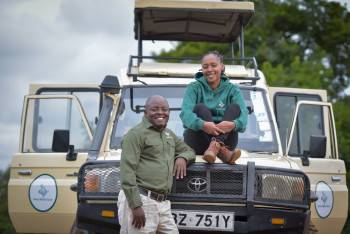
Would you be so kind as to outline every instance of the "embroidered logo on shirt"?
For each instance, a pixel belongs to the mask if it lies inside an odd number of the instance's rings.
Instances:
[[[166,138],[168,139],[172,139],[172,137],[169,132],[165,132]]]
[[[223,109],[225,106],[225,105],[221,100],[218,105],[219,108]]]

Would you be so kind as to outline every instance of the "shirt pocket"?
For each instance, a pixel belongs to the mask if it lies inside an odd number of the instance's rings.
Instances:
[[[159,156],[161,153],[162,142],[158,139],[157,139],[150,137],[145,139],[144,151],[143,153],[149,157],[153,158]]]

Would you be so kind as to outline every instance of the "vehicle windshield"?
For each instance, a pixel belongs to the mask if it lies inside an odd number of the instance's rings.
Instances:
[[[147,98],[155,94],[163,96],[168,100],[170,108],[170,115],[167,127],[173,131],[179,138],[183,139],[184,128],[179,115],[180,115],[182,100],[186,86],[144,86],[140,87],[127,87],[122,89],[122,101],[116,118],[111,141],[111,149],[117,149],[121,148],[121,141],[123,137],[131,128],[140,123],[144,114],[144,105]],[[278,151],[276,140],[275,130],[272,121],[271,114],[267,105],[265,91],[261,89],[242,87],[241,89],[246,105],[253,111],[248,115],[248,119],[246,131],[243,133],[239,133],[238,147],[251,152],[269,152],[273,153]]]

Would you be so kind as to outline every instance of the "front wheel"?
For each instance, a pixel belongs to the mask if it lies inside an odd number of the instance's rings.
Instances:
[[[313,221],[310,221],[308,230],[308,234],[317,234],[318,233],[318,229],[316,227],[312,222]]]
[[[77,227],[77,224],[76,220],[75,220],[71,228],[70,234],[94,234],[93,232],[86,230],[81,229]]]

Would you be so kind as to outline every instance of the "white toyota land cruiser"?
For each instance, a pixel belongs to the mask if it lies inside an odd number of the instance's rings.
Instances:
[[[8,190],[10,218],[17,232],[26,233],[68,233],[79,229],[100,233],[114,233],[119,229],[117,207],[117,199],[120,188],[119,162],[121,153],[120,144],[125,132],[140,122],[143,115],[145,101],[150,95],[157,94],[167,97],[171,110],[168,126],[181,138],[184,130],[179,115],[182,99],[186,85],[193,81],[193,76],[200,68],[199,60],[188,58],[158,58],[142,55],[142,40],[206,41],[232,43],[238,40],[240,47],[240,57],[226,60],[226,74],[240,87],[249,112],[247,130],[239,136],[238,147],[242,149],[242,155],[235,165],[223,164],[218,158],[216,164],[208,165],[198,156],[195,163],[190,166],[186,178],[174,181],[171,196],[173,216],[180,230],[243,233],[263,231],[269,233],[278,232],[301,233],[308,231],[310,222],[321,233],[340,233],[347,218],[348,200],[345,165],[338,155],[338,148],[332,106],[327,100],[326,90],[318,90],[269,87],[254,58],[244,56],[244,37],[243,30],[254,13],[254,4],[249,2],[165,1],[153,0],[135,0],[135,34],[139,47],[138,56],[131,56],[128,68],[120,73],[118,77],[108,75],[100,85],[30,85],[29,95],[24,98],[19,152],[13,155]]]

